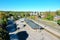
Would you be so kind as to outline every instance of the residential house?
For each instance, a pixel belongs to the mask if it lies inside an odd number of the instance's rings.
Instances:
[[[60,16],[55,16],[54,19],[54,21],[60,20]]]

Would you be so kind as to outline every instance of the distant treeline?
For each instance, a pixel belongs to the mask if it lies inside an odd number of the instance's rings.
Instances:
[[[15,16],[19,16],[24,17],[25,15],[28,16],[30,12],[22,12],[10,11],[0,11],[0,13],[6,13],[8,15],[9,14],[13,14]]]
[[[6,15],[11,14],[15,16],[26,17],[30,16],[30,13],[33,13],[33,11],[27,11],[29,12],[21,11],[0,11],[0,13],[5,13]],[[41,13],[42,16],[44,14],[45,15],[50,15],[48,14],[55,16],[55,15],[59,15],[60,17],[60,10],[56,10],[58,11],[51,11],[39,12],[34,12],[36,13]],[[38,15],[39,15],[40,14],[38,14]],[[42,14],[42,13],[43,13],[43,14]]]

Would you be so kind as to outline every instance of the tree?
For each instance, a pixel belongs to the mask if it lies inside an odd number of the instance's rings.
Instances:
[[[60,11],[56,11],[56,14],[60,16]]]
[[[0,26],[0,40],[10,40],[10,38],[8,32]]]
[[[53,20],[54,17],[50,15],[46,18],[49,20]]]

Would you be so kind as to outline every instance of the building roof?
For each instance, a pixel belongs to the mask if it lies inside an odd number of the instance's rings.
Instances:
[[[60,18],[60,16],[55,16],[55,18]]]

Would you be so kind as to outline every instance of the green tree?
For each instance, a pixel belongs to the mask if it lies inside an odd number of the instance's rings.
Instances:
[[[0,40],[10,40],[9,34],[8,33],[5,28],[4,30],[0,25]]]
[[[54,17],[50,15],[45,19],[49,20],[53,20]]]
[[[55,12],[57,13],[56,14],[60,16],[60,10]]]

